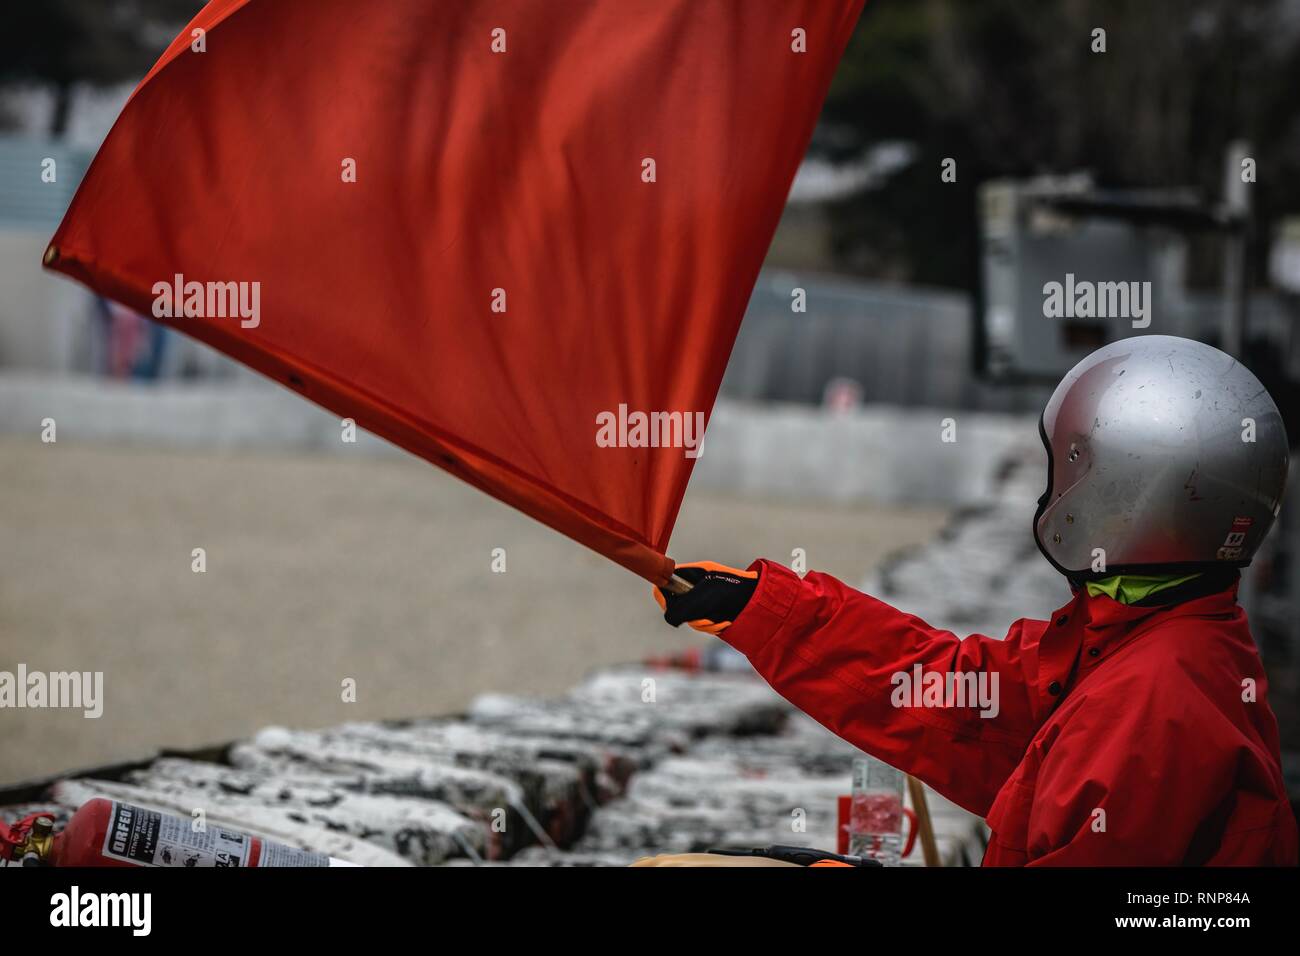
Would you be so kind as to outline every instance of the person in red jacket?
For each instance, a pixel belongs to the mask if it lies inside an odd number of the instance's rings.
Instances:
[[[855,746],[919,778],[954,802],[986,818],[992,834],[984,865],[1295,865],[1298,833],[1281,774],[1277,723],[1268,704],[1266,676],[1237,597],[1238,578],[1276,517],[1285,483],[1288,445],[1280,413],[1256,378],[1229,356],[1200,342],[1165,336],[1142,336],[1113,343],[1092,354],[1067,374],[1044,409],[1039,429],[1048,453],[1048,482],[1032,524],[1041,553],[1070,580],[1074,598],[1046,621],[1020,619],[1003,639],[954,636],[820,572],[803,577],[764,559],[742,571],[707,562],[677,566],[692,588],[682,595],[655,590],[668,622],[715,633],[747,656],[759,673],[784,697]]]

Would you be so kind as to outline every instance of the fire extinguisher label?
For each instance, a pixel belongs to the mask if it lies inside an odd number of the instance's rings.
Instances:
[[[186,819],[114,801],[102,851],[104,856],[142,866],[175,867],[245,867],[249,864],[255,839],[249,835],[217,826],[209,826],[197,831]],[[326,867],[330,864],[327,856],[287,847],[268,841],[261,841],[261,852],[256,866]]]
[[[263,841],[259,858],[257,863],[257,867],[328,867],[331,865],[329,856],[310,852],[270,841]]]
[[[102,852],[104,856],[143,866],[178,867],[239,867],[247,865],[252,842],[250,836],[218,827],[209,827],[196,831],[189,821],[173,816],[114,801]]]

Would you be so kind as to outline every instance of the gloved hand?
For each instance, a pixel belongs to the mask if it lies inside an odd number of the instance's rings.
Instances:
[[[733,623],[747,604],[755,589],[759,578],[759,572],[736,569],[712,562],[695,562],[677,565],[675,573],[693,585],[689,592],[679,595],[668,593],[657,587],[653,589],[654,597],[664,611],[664,619],[675,628],[684,622],[696,630],[717,636]]]

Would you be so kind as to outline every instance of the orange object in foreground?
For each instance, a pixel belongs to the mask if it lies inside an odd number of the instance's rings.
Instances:
[[[233,357],[662,585],[673,569],[664,552],[745,306],[833,73],[863,0],[597,0],[593,2],[385,0],[212,0],[180,35],[136,90],[88,172],[46,254],[46,264]]]

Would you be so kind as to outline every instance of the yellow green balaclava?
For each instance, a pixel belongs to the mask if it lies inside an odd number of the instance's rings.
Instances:
[[[1115,575],[1096,581],[1089,581],[1086,586],[1090,596],[1095,597],[1105,595],[1122,604],[1131,605],[1144,600],[1154,594],[1187,582],[1199,576],[1197,573],[1183,575],[1148,575],[1126,574]]]

